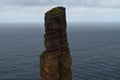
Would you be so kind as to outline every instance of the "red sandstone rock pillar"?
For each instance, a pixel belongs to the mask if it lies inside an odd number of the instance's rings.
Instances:
[[[72,80],[71,63],[71,59],[70,52],[68,46],[67,38],[66,27],[67,27],[66,22],[66,17],[65,8],[63,7],[58,7],[54,8],[45,13],[45,32],[46,32],[44,36],[45,38],[44,42],[46,50],[40,55],[40,69],[41,69],[40,73],[42,80]]]

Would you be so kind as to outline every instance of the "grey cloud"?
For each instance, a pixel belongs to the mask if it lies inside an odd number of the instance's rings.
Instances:
[[[95,0],[78,0],[80,1],[76,0],[65,0],[67,1],[63,1],[68,5],[79,6],[96,6],[97,5],[99,1]]]
[[[66,4],[69,5],[76,6],[89,7],[95,7],[108,8],[120,8],[120,7],[119,3],[120,5],[120,0],[78,0],[80,1],[76,0],[66,0]]]
[[[0,0],[0,4],[3,5],[23,5],[28,6],[32,6],[36,5],[34,6],[38,5],[42,6],[40,5],[44,6],[45,4],[45,6],[48,5],[60,4],[61,3],[55,0]]]
[[[0,4],[3,5],[20,5],[25,6],[23,5],[28,6],[43,6],[58,5],[64,5],[70,7],[74,6],[85,7],[94,7],[109,8],[120,8],[120,4],[119,6],[120,2],[120,0],[0,0]]]

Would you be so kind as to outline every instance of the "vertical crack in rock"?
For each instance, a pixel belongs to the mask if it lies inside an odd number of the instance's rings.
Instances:
[[[67,36],[66,29],[67,25],[66,24],[66,17],[65,8],[63,7],[56,7],[52,9],[45,13],[45,32],[46,32],[44,36],[45,38],[44,42],[46,50],[40,55],[40,66],[41,70],[40,73],[42,80],[72,80],[71,63],[71,59],[70,52],[68,46]]]

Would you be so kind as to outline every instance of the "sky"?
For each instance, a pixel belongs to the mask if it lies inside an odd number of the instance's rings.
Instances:
[[[67,19],[68,22],[120,22],[120,0],[0,0],[0,23],[9,23],[26,22],[44,22],[44,13],[54,7],[58,6],[62,6],[66,7],[66,11]]]

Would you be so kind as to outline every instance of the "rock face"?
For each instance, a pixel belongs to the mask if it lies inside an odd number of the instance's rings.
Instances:
[[[71,59],[70,52],[68,46],[67,38],[66,27],[67,26],[66,23],[66,17],[65,8],[63,7],[56,7],[52,9],[45,13],[45,32],[46,32],[44,36],[45,38],[44,42],[46,50],[40,55],[40,69],[41,67],[40,75],[42,79],[43,80],[72,80],[71,63]]]

